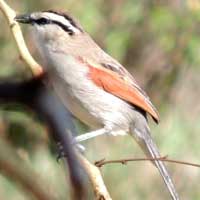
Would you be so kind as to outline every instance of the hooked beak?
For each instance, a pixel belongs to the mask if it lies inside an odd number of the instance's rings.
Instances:
[[[29,14],[25,14],[23,15],[18,15],[13,19],[16,21],[20,23],[24,23],[28,24],[32,23],[32,19],[30,15]]]

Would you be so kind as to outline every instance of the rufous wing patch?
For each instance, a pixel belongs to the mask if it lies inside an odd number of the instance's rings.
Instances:
[[[137,88],[132,85],[127,81],[121,77],[116,73],[111,71],[111,70],[104,69],[100,67],[93,67],[92,65],[88,64],[89,70],[89,77],[97,86],[110,93],[134,105],[149,113],[157,123],[159,121],[159,117],[157,112],[156,111],[151,105],[147,99]]]

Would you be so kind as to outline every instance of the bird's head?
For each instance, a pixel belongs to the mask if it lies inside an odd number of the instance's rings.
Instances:
[[[29,14],[21,15],[17,15],[15,18],[16,21],[20,23],[29,24],[33,26],[37,33],[41,36],[50,37],[60,35],[58,36],[63,35],[70,38],[80,34],[83,33],[83,30],[79,23],[69,15],[65,13],[51,10],[47,10],[49,11],[35,12]]]

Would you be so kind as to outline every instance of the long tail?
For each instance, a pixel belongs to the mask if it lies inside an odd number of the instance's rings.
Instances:
[[[145,153],[149,158],[149,156],[152,158],[159,158],[160,156],[159,151],[156,145],[153,141],[151,137],[150,133],[147,129],[144,134],[139,132],[140,131],[134,130],[136,138],[137,141],[142,148]],[[155,160],[153,162],[159,171],[159,172],[163,179],[168,189],[173,200],[179,200],[179,198],[174,185],[168,172],[163,162],[161,161]]]

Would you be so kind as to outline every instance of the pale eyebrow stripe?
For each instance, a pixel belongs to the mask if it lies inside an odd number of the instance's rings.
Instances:
[[[69,28],[71,30],[75,33],[80,33],[80,30],[72,25],[69,21],[70,20],[68,20],[63,16],[52,13],[46,12],[44,12],[45,16],[51,20],[55,22],[57,21],[57,22],[62,24]]]

